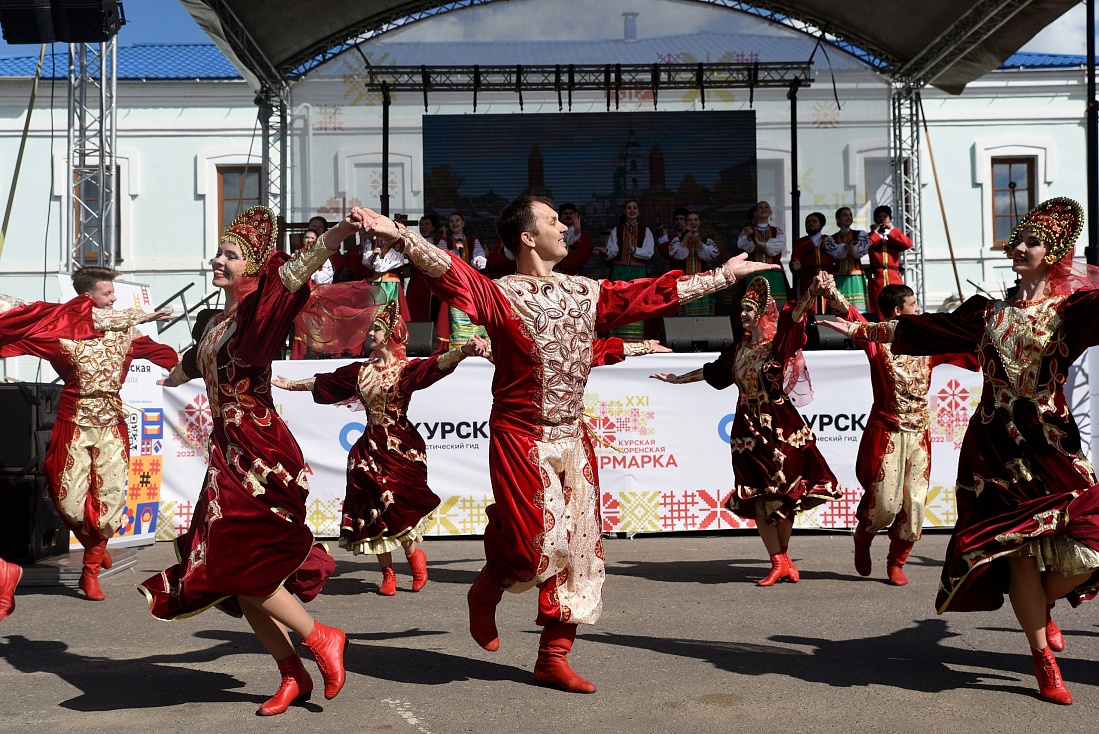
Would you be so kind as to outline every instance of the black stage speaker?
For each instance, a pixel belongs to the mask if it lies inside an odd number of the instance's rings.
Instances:
[[[664,318],[666,346],[677,352],[719,352],[733,343],[734,337],[730,320],[725,316],[680,316]]]
[[[10,44],[36,44],[51,43],[56,40],[52,17],[52,0],[0,0],[0,23],[5,41]]]
[[[829,314],[815,314],[806,330],[806,350],[829,350],[852,349],[857,348],[855,344],[843,335],[828,328],[816,325],[821,321],[835,321],[836,316]]]
[[[425,321],[406,322],[409,335],[409,339],[406,349],[407,357],[427,357],[436,351],[435,322]]]
[[[57,40],[72,43],[100,43],[109,41],[126,22],[122,3],[117,0],[53,0],[53,27]]]
[[[126,22],[122,3],[117,0],[0,0],[0,22],[2,26],[4,39],[10,44],[38,44],[58,41],[70,43],[102,43],[110,40]]]
[[[0,557],[14,563],[32,563],[49,556],[68,552],[70,535],[58,516],[46,489],[44,476],[39,474],[20,476],[0,476]]]
[[[4,420],[4,438],[0,442],[0,474],[11,475],[26,475],[40,472],[56,414],[61,386],[41,383],[0,383],[0,415]]]

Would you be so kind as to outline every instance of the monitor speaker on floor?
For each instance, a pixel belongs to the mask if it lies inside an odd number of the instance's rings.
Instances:
[[[676,352],[720,352],[734,342],[734,336],[730,319],[725,316],[679,316],[664,318],[665,345]]]
[[[413,321],[406,324],[409,334],[409,341],[406,347],[406,352],[409,357],[426,357],[432,354],[436,349],[435,323],[430,321],[423,321],[419,322]]]

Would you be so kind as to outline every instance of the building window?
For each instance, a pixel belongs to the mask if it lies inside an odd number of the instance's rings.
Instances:
[[[97,178],[89,177],[74,172],[74,239],[76,246],[74,253],[74,263],[78,266],[106,265],[110,262],[108,252],[104,251],[101,256],[100,249],[95,243],[101,236],[101,223],[100,186]],[[113,218],[115,223],[114,230],[115,264],[122,262],[121,247],[121,203],[116,196]],[[120,180],[120,172],[116,166],[114,181],[116,189]]]
[[[866,187],[866,206],[871,220],[873,210],[881,205],[893,206],[893,171],[891,159],[887,157],[875,158],[869,158],[864,159],[864,171]],[[867,227],[873,222],[868,221]]]
[[[1035,157],[992,157],[991,162],[992,182],[993,248],[1002,247],[1010,238],[1014,227],[1036,203],[1036,192],[1035,175],[1037,161]]]
[[[219,218],[217,231],[220,236],[239,214],[249,208],[260,204],[260,170],[258,166],[217,166],[218,186]]]

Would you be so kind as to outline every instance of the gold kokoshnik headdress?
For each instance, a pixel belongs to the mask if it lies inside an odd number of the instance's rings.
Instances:
[[[759,276],[755,276],[749,283],[741,300],[741,306],[749,306],[754,309],[757,313],[761,314],[766,311],[771,298],[769,281],[765,277]]]
[[[1013,230],[1010,238],[1003,246],[1007,257],[1013,257],[1013,251],[1023,233],[1029,231],[1036,232],[1046,242],[1047,252],[1044,261],[1052,266],[1073,250],[1074,245],[1082,229],[1084,218],[1083,209],[1079,203],[1066,197],[1057,197],[1043,202],[1029,211]]]
[[[222,239],[231,241],[240,246],[247,263],[245,274],[253,277],[258,273],[274,249],[277,236],[277,226],[273,211],[265,206],[253,206],[238,216],[222,235]]]
[[[404,323],[399,312],[399,302],[393,298],[375,316],[374,323],[382,327],[388,340],[393,340],[401,344],[407,342],[408,338],[407,330],[403,328]]]

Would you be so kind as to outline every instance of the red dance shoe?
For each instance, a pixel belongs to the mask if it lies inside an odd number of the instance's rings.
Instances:
[[[787,580],[792,583],[797,583],[800,579],[800,573],[799,571],[789,556],[788,546],[781,546],[780,551],[783,556],[787,571]]]
[[[541,635],[537,660],[534,670],[534,677],[537,683],[570,692],[583,693],[592,693],[597,690],[596,686],[573,671],[568,663],[567,655],[571,650],[576,635],[576,625],[553,620],[547,623]]]
[[[382,568],[382,573],[383,579],[377,592],[379,595],[388,596],[394,596],[396,593],[396,574],[393,568],[391,566]]]
[[[469,613],[469,624],[470,634],[481,647],[489,651],[499,650],[500,642],[495,622],[495,610],[503,595],[503,590],[492,581],[483,568],[466,595]]]
[[[81,574],[78,584],[79,589],[84,592],[86,599],[94,601],[101,601],[106,598],[100,586],[98,578],[106,545],[106,540],[101,540],[96,544],[86,548],[83,555],[83,565]]]
[[[856,525],[854,536],[854,545],[855,549],[854,558],[854,562],[855,568],[858,574],[865,577],[870,575],[872,571],[872,560],[870,552],[871,544],[874,538],[874,534],[866,532]]]
[[[413,592],[417,592],[425,586],[428,580],[428,575],[426,561],[426,555],[422,548],[418,548],[412,554],[406,556],[411,570],[413,580],[411,588]]]
[[[324,695],[326,699],[332,699],[339,693],[345,683],[346,675],[344,664],[344,652],[348,645],[346,635],[340,629],[328,627],[315,620],[313,631],[302,641],[312,654],[320,670],[324,684]]]
[[[293,702],[308,700],[313,689],[313,683],[298,654],[293,654],[276,664],[282,676],[280,685],[276,693],[258,708],[257,715],[264,716],[283,714]]]
[[[1065,685],[1056,661],[1050,648],[1046,647],[1040,650],[1032,649],[1032,657],[1035,675],[1038,682],[1040,698],[1056,704],[1069,705],[1073,703],[1073,698]]]
[[[1046,617],[1046,633],[1047,643],[1050,649],[1055,652],[1062,652],[1065,648],[1065,643],[1063,635],[1056,623],[1052,620],[1051,611],[1054,605],[1048,603]]]
[[[892,539],[887,559],[887,575],[889,584],[896,586],[903,586],[908,584],[908,579],[902,569],[914,545],[914,541],[908,541]]]
[[[0,559],[0,620],[5,618],[15,610],[14,592],[21,579],[23,571],[22,566]]]
[[[773,586],[778,581],[788,576],[788,571],[784,555],[781,552],[770,556],[772,567],[771,571],[764,578],[757,582],[756,586],[765,587]]]

